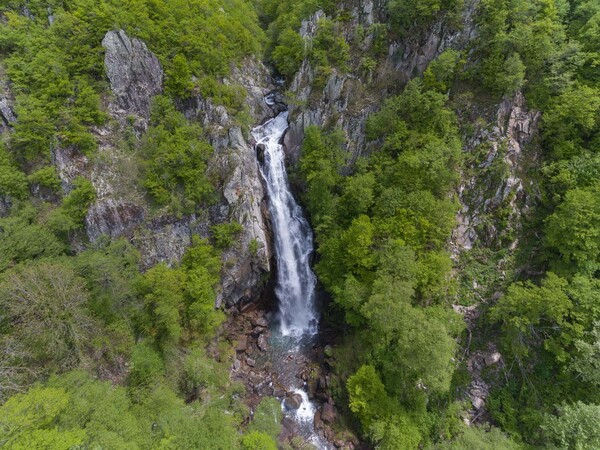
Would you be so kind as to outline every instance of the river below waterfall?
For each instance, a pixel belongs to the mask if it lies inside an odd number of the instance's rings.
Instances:
[[[318,330],[318,316],[315,305],[316,277],[310,267],[310,258],[313,251],[313,242],[312,231],[300,207],[291,193],[285,166],[285,157],[281,141],[288,126],[287,112],[283,112],[263,125],[253,129],[252,133],[262,154],[261,172],[265,180],[274,238],[274,250],[277,272],[275,289],[278,305],[278,310],[271,326],[269,349],[264,355],[276,376],[279,383],[289,395],[297,394],[296,399],[302,398],[298,409],[289,408],[289,403],[282,399],[282,408],[285,415],[296,423],[298,433],[308,442],[320,449],[329,449],[333,447],[315,430],[314,421],[317,405],[309,400],[305,382],[298,375],[310,358],[311,349],[315,342]]]

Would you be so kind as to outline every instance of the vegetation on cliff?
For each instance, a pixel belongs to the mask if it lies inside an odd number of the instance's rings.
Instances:
[[[89,161],[103,158],[99,150],[113,123],[102,41],[107,31],[121,29],[144,42],[165,67],[164,95],[156,96],[146,128],[135,128],[135,118],[125,118],[126,133],[113,139],[135,168],[127,175],[153,208],[178,219],[206,213],[218,196],[218,176],[209,167],[213,151],[204,129],[216,124],[195,122],[181,112],[185,103],[205,98],[242,118],[246,88],[230,84],[226,77],[248,58],[264,58],[291,88],[294,80],[312,93],[296,103],[322,102],[313,111],[321,112],[335,102],[335,75],[360,84],[362,96],[344,105],[354,117],[366,117],[361,152],[350,154],[349,132],[336,117],[305,128],[295,179],[315,231],[316,274],[331,300],[322,314],[339,335],[331,357],[331,390],[346,427],[354,430],[367,444],[380,449],[600,448],[600,154],[600,7],[596,0],[392,0],[371,4],[369,24],[363,25],[352,2],[248,0],[8,0],[0,5],[0,79],[9,81],[7,95],[17,118],[0,137],[0,445],[9,448],[65,448],[90,447],[276,449],[278,405],[266,400],[256,408],[253,421],[242,400],[244,387],[228,379],[231,348],[220,341],[217,331],[225,316],[213,307],[220,280],[220,251],[231,249],[242,227],[234,221],[211,227],[211,241],[194,236],[179,263],[144,266],[131,240],[102,237],[91,243],[85,233],[87,214],[97,197],[94,180],[64,176],[58,160],[73,149]],[[479,164],[473,169],[473,130],[481,126],[464,111],[487,111],[522,94],[529,108],[542,112],[528,173],[519,178],[529,199],[504,202],[475,232],[505,227],[518,208],[521,223],[509,240],[494,236],[457,256],[451,247],[457,214],[470,206],[461,195],[473,170],[509,178],[502,167]],[[491,388],[483,417],[469,417],[467,352],[490,345],[502,353],[502,365],[484,368],[482,375]],[[396,73],[404,56],[420,49],[432,34],[444,43],[427,67],[410,66],[407,82]],[[476,306],[481,316],[467,328],[455,305],[468,306],[476,296],[466,292],[486,292]],[[472,26],[474,31],[460,44],[443,34]],[[501,195],[472,185],[482,203]],[[467,418],[486,425],[464,426]]]

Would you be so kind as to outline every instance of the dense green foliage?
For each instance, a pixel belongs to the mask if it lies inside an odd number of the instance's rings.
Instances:
[[[131,181],[150,202],[150,217],[202,214],[217,197],[215,178],[208,170],[213,151],[202,128],[179,112],[190,97],[208,97],[244,122],[246,90],[225,80],[233,66],[260,54],[289,85],[302,66],[312,94],[302,100],[322,112],[331,94],[320,97],[332,74],[348,74],[343,90],[361,85],[348,100],[347,117],[368,112],[365,152],[348,157],[352,145],[339,127],[338,109],[321,127],[306,127],[296,179],[315,231],[317,276],[331,298],[324,316],[341,333],[332,353],[329,383],[342,421],[378,449],[512,449],[523,448],[596,449],[600,447],[600,75],[600,7],[597,0],[390,0],[377,3],[372,16],[348,3],[329,0],[6,0],[0,7],[0,76],[9,79],[17,120],[0,139],[0,445],[9,448],[169,448],[276,449],[282,411],[276,399],[264,399],[251,416],[241,400],[245,388],[228,380],[230,355],[215,335],[225,315],[213,308],[221,269],[220,250],[236,251],[241,225],[230,221],[209,228],[210,242],[194,236],[180,263],[159,264],[140,273],[140,256],[129,241],[102,237],[91,244],[83,231],[89,208],[103,192],[96,179],[59,174],[54,164],[60,150],[83,155],[93,164],[100,160],[98,129],[113,129],[107,113],[108,93],[101,42],[107,31],[121,29],[142,40],[159,58],[165,73],[164,96],[156,96],[147,130],[134,129],[134,118],[111,143],[131,161]],[[518,95],[526,97],[528,108],[541,111],[539,136],[529,146],[538,153],[522,180],[529,197],[516,249],[477,242],[471,252],[452,260],[448,245],[458,209],[457,185],[478,172],[506,178],[501,155],[490,166],[468,166],[477,156],[460,152],[470,145],[476,115]],[[490,343],[502,353],[502,364],[482,370],[482,376],[493,389],[485,403],[495,427],[464,427],[467,353]],[[408,84],[398,84],[397,59],[410,54],[441,30],[444,51],[424,69],[421,56]],[[480,318],[467,333],[451,304],[468,304],[481,290],[464,299],[458,278],[485,283]],[[480,223],[477,230],[504,228],[512,205],[505,205]],[[452,30],[473,25],[467,44],[448,38]],[[301,35],[301,23],[321,9],[323,14]],[[461,23],[461,12],[473,6],[468,23]],[[482,142],[475,152],[488,152],[490,143]],[[258,241],[250,242],[250,252],[258,252]],[[481,188],[481,202],[492,197]]]
[[[453,360],[456,350],[456,338],[462,329],[461,320],[448,307],[448,275],[451,264],[444,245],[451,231],[456,205],[449,193],[457,180],[455,170],[460,160],[460,146],[454,114],[444,106],[445,96],[432,90],[424,90],[419,80],[410,83],[402,95],[388,99],[380,112],[372,116],[368,124],[368,137],[381,139],[381,149],[358,163],[352,176],[342,177],[341,138],[337,133],[325,134],[315,128],[307,129],[300,168],[307,185],[306,202],[317,231],[318,251],[321,257],[315,269],[321,280],[332,295],[337,306],[344,314],[351,333],[360,336],[364,347],[353,364],[364,364],[348,380],[349,405],[360,421],[365,434],[384,448],[414,448],[428,435],[427,404],[432,398],[442,398],[449,390],[454,369]]]
[[[175,109],[172,101],[165,97],[156,96],[154,102],[149,130],[142,140],[143,176],[142,184],[156,203],[160,205],[168,205],[171,211],[177,215],[194,212],[196,206],[210,200],[214,189],[206,176],[207,161],[213,149],[203,138],[202,129],[197,125],[190,125],[182,114]]]
[[[542,173],[538,181],[542,190],[535,226],[542,239],[532,263],[543,276],[510,284],[489,315],[490,322],[502,325],[498,329],[503,351],[513,367],[507,382],[495,392],[490,402],[493,417],[505,430],[531,444],[561,448],[596,448],[597,436],[588,428],[600,402],[600,391],[592,373],[595,362],[596,323],[599,319],[600,305],[598,278],[600,260],[599,195],[597,150],[600,128],[600,96],[597,63],[600,49],[597,37],[597,26],[600,10],[596,2],[583,1],[561,2],[556,1],[514,2],[485,1],[480,11],[481,33],[479,48],[483,63],[471,69],[491,88],[508,93],[521,86],[532,104],[542,109],[541,140],[540,145],[543,152]],[[511,59],[520,61],[520,70],[502,70]],[[522,73],[521,81],[509,80],[518,73]]]

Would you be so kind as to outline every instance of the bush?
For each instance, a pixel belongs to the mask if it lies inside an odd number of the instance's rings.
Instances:
[[[216,246],[221,249],[226,249],[231,247],[234,243],[235,238],[243,231],[242,225],[237,222],[231,222],[227,223],[214,225],[211,229]]]

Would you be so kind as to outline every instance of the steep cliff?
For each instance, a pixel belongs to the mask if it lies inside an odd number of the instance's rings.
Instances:
[[[253,147],[248,139],[249,129],[237,123],[224,107],[214,105],[210,100],[197,96],[181,102],[179,106],[189,120],[201,123],[215,151],[208,170],[219,174],[221,181],[218,191],[219,201],[205,210],[182,217],[151,211],[143,191],[136,182],[137,170],[136,155],[123,149],[122,143],[128,134],[138,140],[147,129],[153,96],[162,93],[163,70],[158,59],[141,40],[130,37],[122,30],[108,32],[101,43],[105,49],[105,69],[112,93],[106,100],[106,108],[112,119],[106,125],[93,130],[99,145],[98,155],[90,159],[74,148],[56,148],[53,160],[66,192],[70,191],[74,178],[82,176],[91,179],[98,197],[85,218],[87,236],[92,243],[104,235],[113,238],[127,236],[141,252],[143,268],[148,268],[162,261],[173,264],[179,260],[195,235],[210,237],[212,225],[233,221],[240,223],[243,229],[233,247],[225,251],[221,286],[216,305],[233,306],[256,299],[270,270],[271,250],[264,205],[264,193]],[[249,59],[241,68],[235,68],[227,82],[243,86],[246,92],[251,122],[257,124],[274,114],[263,97],[273,89],[270,76],[261,63]]]

